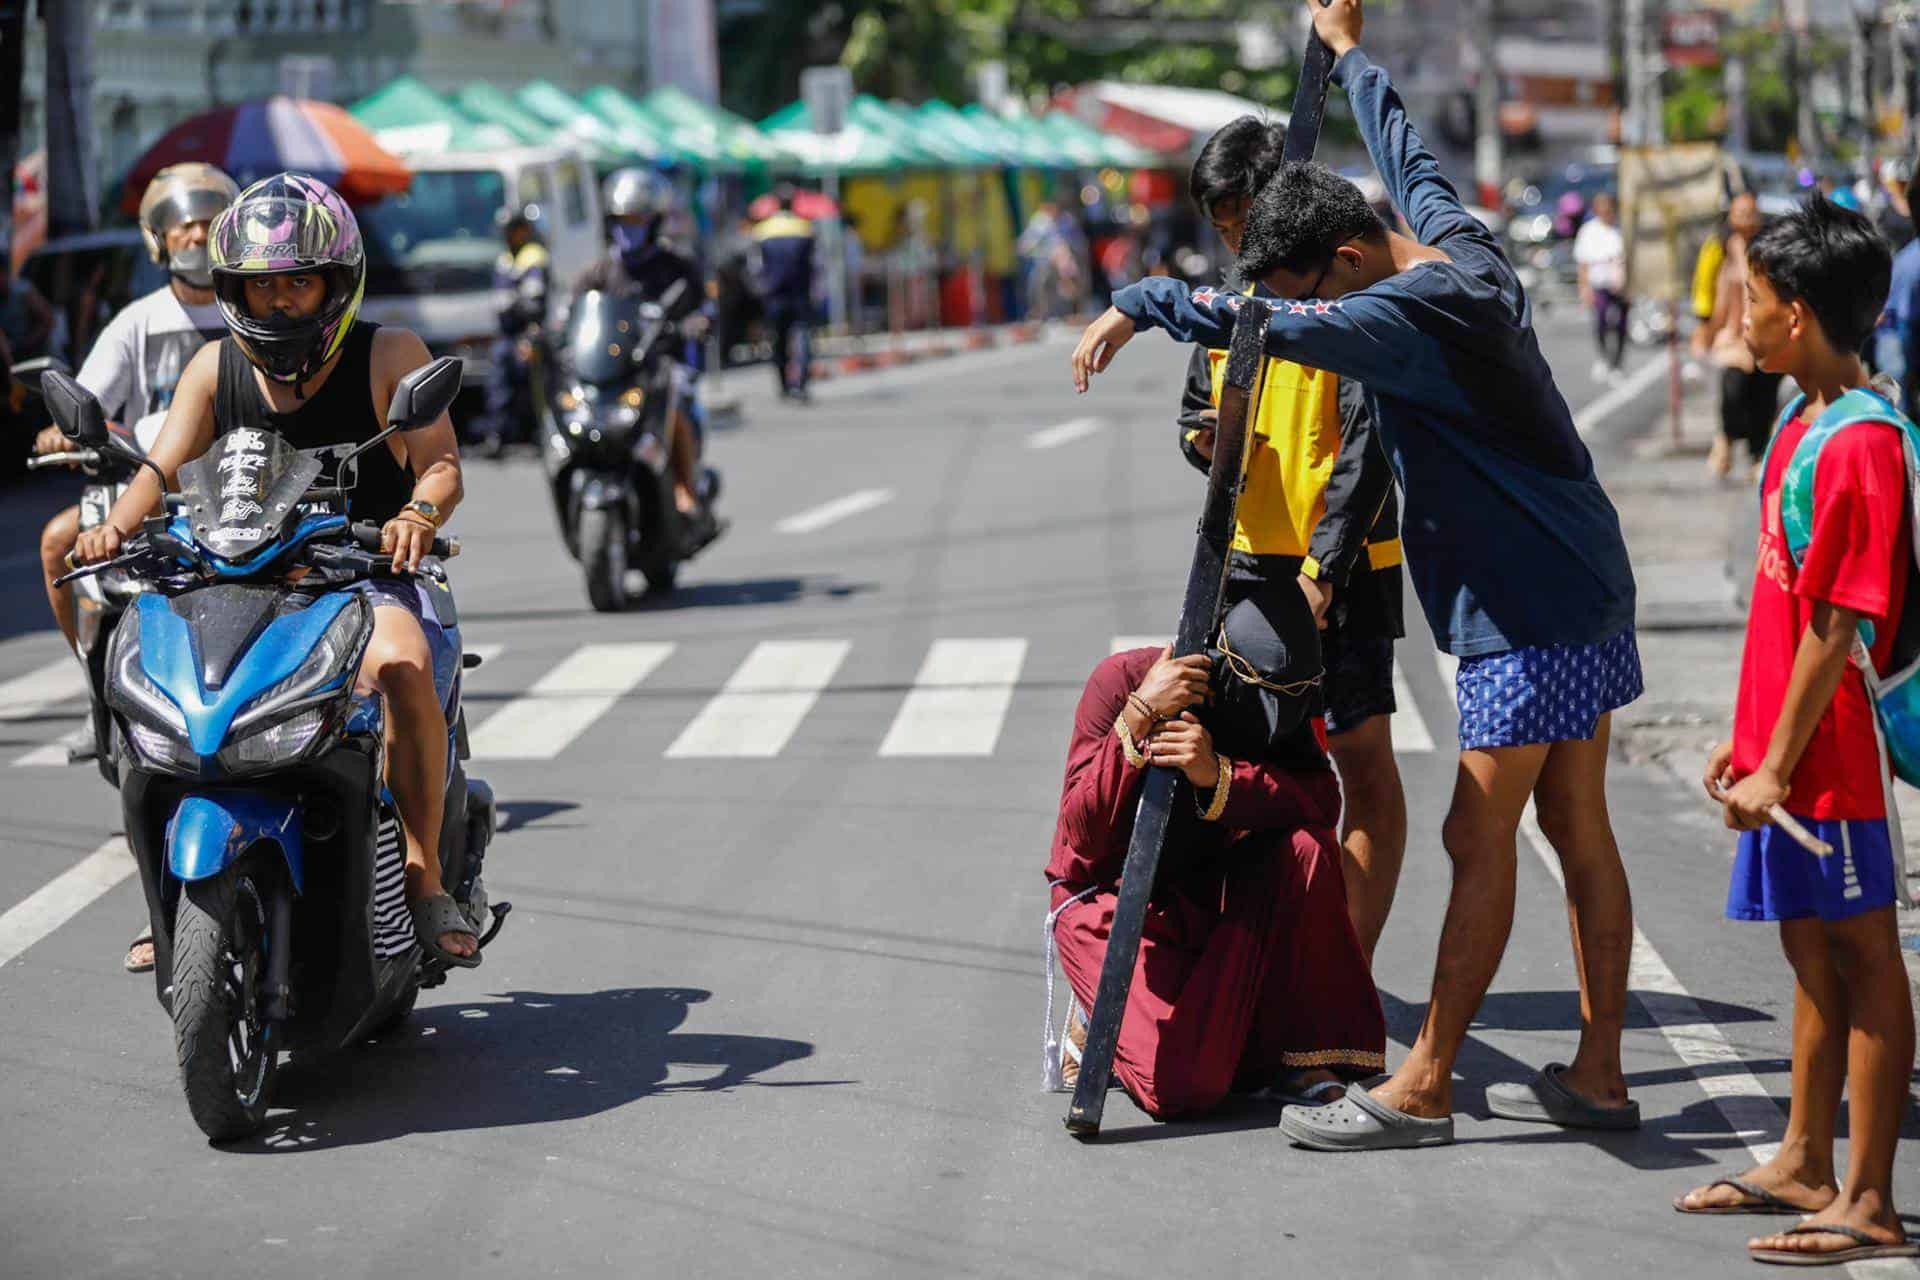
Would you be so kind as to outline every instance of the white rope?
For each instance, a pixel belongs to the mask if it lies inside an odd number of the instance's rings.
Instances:
[[[1100,886],[1096,885],[1075,894],[1050,912],[1045,921],[1043,941],[1045,988],[1045,1004],[1043,1038],[1043,1091],[1058,1092],[1065,1090],[1060,1064],[1060,1038],[1054,1024],[1054,1002],[1057,947],[1055,937],[1057,919],[1064,910],[1096,893]],[[1067,1015],[1071,1019],[1077,1006],[1077,1000],[1070,999]],[[1053,888],[1063,882],[1051,881],[1048,887]]]

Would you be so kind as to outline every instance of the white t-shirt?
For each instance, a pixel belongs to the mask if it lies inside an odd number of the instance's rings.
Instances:
[[[1587,282],[1591,288],[1616,292],[1624,288],[1626,271],[1624,238],[1619,228],[1602,222],[1597,218],[1589,218],[1580,228],[1575,239],[1573,254],[1576,264],[1587,267]]]
[[[141,447],[151,449],[185,366],[202,345],[225,335],[225,324],[217,304],[186,306],[168,285],[132,302],[108,322],[80,369],[76,379],[99,399],[109,420],[132,426]]]

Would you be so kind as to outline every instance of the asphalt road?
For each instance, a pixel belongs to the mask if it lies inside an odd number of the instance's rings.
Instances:
[[[37,601],[29,530],[55,494],[15,489],[0,506],[0,846],[0,938],[37,937],[0,967],[0,1273],[10,1277],[813,1275],[1746,1275],[1751,1219],[1681,1219],[1666,1202],[1777,1140],[1787,1086],[1789,978],[1772,933],[1720,919],[1729,844],[1670,774],[1617,765],[1610,785],[1642,929],[1625,1062],[1648,1122],[1640,1134],[1586,1138],[1486,1118],[1482,1089],[1570,1053],[1578,1014],[1563,908],[1546,861],[1523,847],[1517,923],[1506,961],[1460,1065],[1461,1142],[1446,1150],[1338,1158],[1289,1148],[1270,1108],[1240,1107],[1202,1124],[1155,1125],[1116,1093],[1101,1144],[1081,1147],[1062,1132],[1063,1097],[1040,1093],[1042,876],[1071,710],[1084,677],[1116,637],[1171,633],[1201,485],[1175,454],[1168,419],[1183,355],[1157,336],[1139,340],[1087,398],[1072,397],[1057,341],[825,385],[811,409],[776,406],[760,370],[744,380],[747,424],[712,441],[734,526],[667,603],[596,616],[559,544],[533,461],[471,465],[455,578],[470,644],[498,647],[469,684],[476,747],[506,812],[487,880],[519,909],[483,968],[428,994],[406,1030],[345,1055],[284,1067],[264,1139],[216,1149],[190,1123],[151,982],[118,969],[141,910],[111,851],[87,864],[104,891],[48,931],[23,904],[115,836],[118,804],[89,771],[17,762],[76,724],[80,704],[34,697],[63,656]],[[1451,687],[1412,608],[1399,660],[1413,704],[1395,724],[1414,822],[1405,878],[1377,966],[1394,1042],[1404,1047],[1421,1017],[1449,873],[1437,836],[1454,769]],[[1542,332],[1576,407],[1597,400],[1579,321],[1562,315]],[[1632,397],[1592,429],[1603,466],[1648,413]],[[1914,1209],[1920,1145],[1902,1149],[1900,1189]]]

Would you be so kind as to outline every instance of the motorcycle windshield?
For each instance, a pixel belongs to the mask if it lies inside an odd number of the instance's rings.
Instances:
[[[217,438],[206,454],[180,468],[180,479],[195,540],[216,556],[229,561],[243,561],[275,543],[287,525],[300,516],[299,501],[322,469],[320,460],[300,452],[276,432],[238,428]]]
[[[599,292],[588,292],[575,303],[569,318],[564,342],[568,365],[579,382],[599,386],[623,384],[629,380],[643,328],[638,298],[619,298]]]

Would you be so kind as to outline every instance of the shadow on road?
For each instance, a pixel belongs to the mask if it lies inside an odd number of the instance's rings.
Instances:
[[[663,612],[703,608],[784,604],[804,600],[834,600],[850,598],[876,590],[874,583],[851,583],[828,577],[772,577],[726,581],[695,581],[664,594],[650,593],[636,599],[627,611],[636,613]],[[527,609],[461,610],[462,625],[543,621],[576,620],[593,614],[584,599],[577,609]]]
[[[388,1038],[343,1053],[290,1060],[274,1083],[274,1112],[263,1135],[226,1148],[243,1153],[280,1154],[378,1143],[410,1134],[492,1129],[561,1121],[602,1114],[652,1095],[724,1092],[741,1086],[806,1087],[852,1083],[840,1080],[762,1081],[755,1077],[813,1054],[812,1044],[789,1039],[681,1032],[691,1006],[708,1000],[711,992],[693,988],[608,989],[590,994],[509,992],[502,998],[424,1008]]]
[[[577,829],[584,825],[579,823],[548,824],[545,819],[579,809],[581,805],[572,801],[502,800],[497,803],[497,835],[539,825],[546,829]]]

